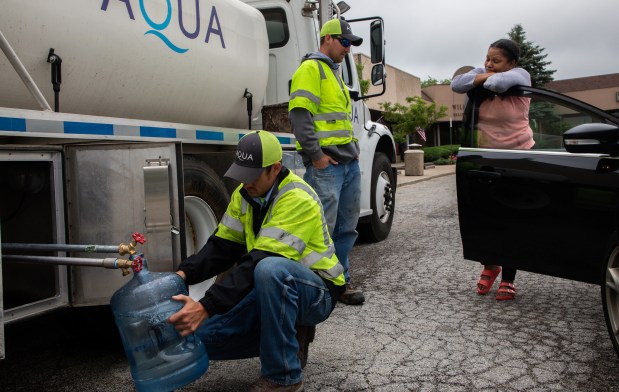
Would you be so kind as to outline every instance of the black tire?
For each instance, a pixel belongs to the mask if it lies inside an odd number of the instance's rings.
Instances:
[[[605,320],[607,327],[615,352],[619,357],[619,281],[619,276],[617,272],[619,272],[619,245],[617,245],[610,253],[605,269],[604,278],[601,287],[601,295]]]
[[[213,169],[204,162],[191,156],[185,156],[183,164],[184,166],[184,187],[185,197],[192,196],[200,198],[210,207],[218,222],[220,221],[227,208],[230,198],[223,182]],[[195,245],[196,252],[205,244],[194,237],[192,240]],[[217,275],[214,281],[219,282],[227,275],[227,271]],[[193,252],[187,251],[188,255]],[[206,286],[211,285],[213,281]]]
[[[191,156],[185,156],[183,160],[184,190],[185,196],[193,196],[198,197],[205,201],[220,221],[226,210],[230,197],[221,178],[215,172],[212,168],[202,161]]]
[[[357,228],[361,240],[368,242],[378,242],[384,240],[389,235],[393,220],[395,205],[395,198],[396,182],[389,158],[383,153],[377,152],[374,157],[372,169],[370,205],[372,209],[372,214],[368,221],[360,222]],[[382,196],[383,205],[380,209],[376,207],[380,198],[376,196],[377,184],[386,182],[385,189]],[[384,214],[378,212],[385,211]]]

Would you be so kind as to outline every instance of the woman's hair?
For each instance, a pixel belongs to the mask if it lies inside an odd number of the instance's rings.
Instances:
[[[500,49],[503,53],[510,61],[513,60],[517,63],[520,57],[520,49],[519,45],[515,42],[511,40],[507,39],[500,39],[491,44],[489,48],[496,48]]]

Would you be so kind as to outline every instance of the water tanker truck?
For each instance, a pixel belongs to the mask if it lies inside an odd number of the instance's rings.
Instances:
[[[319,49],[319,27],[329,19],[341,17],[348,5],[324,0],[59,0],[42,2],[3,0],[0,15],[0,156],[0,240],[1,244],[0,357],[4,357],[3,325],[61,307],[109,304],[111,294],[127,281],[119,272],[73,261],[92,257],[92,249],[118,243],[137,231],[145,234],[147,241],[140,248],[148,256],[151,271],[174,271],[182,259],[199,250],[216,226],[227,205],[230,192],[237,185],[222,176],[234,157],[236,142],[252,128],[274,132],[284,148],[284,165],[302,174],[303,168],[286,115],[290,80],[303,55]],[[362,96],[359,76],[351,53],[342,63],[342,77],[355,99],[352,116],[361,151],[362,186],[359,234],[370,241],[379,241],[387,237],[393,220],[396,180],[391,164],[396,160],[392,135],[385,126],[372,122],[364,99],[384,93],[384,43],[381,17],[348,20],[358,35],[367,30],[371,53],[373,94]],[[190,293],[200,297],[209,282],[190,288]],[[54,244],[44,248],[33,244]],[[41,262],[46,257],[57,261]]]

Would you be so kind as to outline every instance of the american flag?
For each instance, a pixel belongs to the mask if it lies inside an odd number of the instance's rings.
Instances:
[[[423,128],[417,126],[416,131],[423,140],[425,143],[426,139],[427,141],[425,131]]]

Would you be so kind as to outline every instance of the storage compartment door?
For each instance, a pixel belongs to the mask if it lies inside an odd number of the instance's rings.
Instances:
[[[180,261],[180,247],[179,192],[182,176],[179,172],[182,165],[176,159],[181,157],[180,144],[168,143],[156,143],[140,144],[123,144],[72,146],[67,149],[67,195],[69,234],[70,243],[79,244],[116,245],[130,242],[132,232],[145,234],[146,243],[138,246],[138,252],[143,253],[148,262],[150,271],[173,271]],[[71,267],[72,298],[73,306],[108,304],[112,294],[132,277],[122,275],[120,271],[89,267]],[[97,254],[96,257],[120,257],[118,254]],[[74,257],[95,257],[91,254],[75,253]]]

